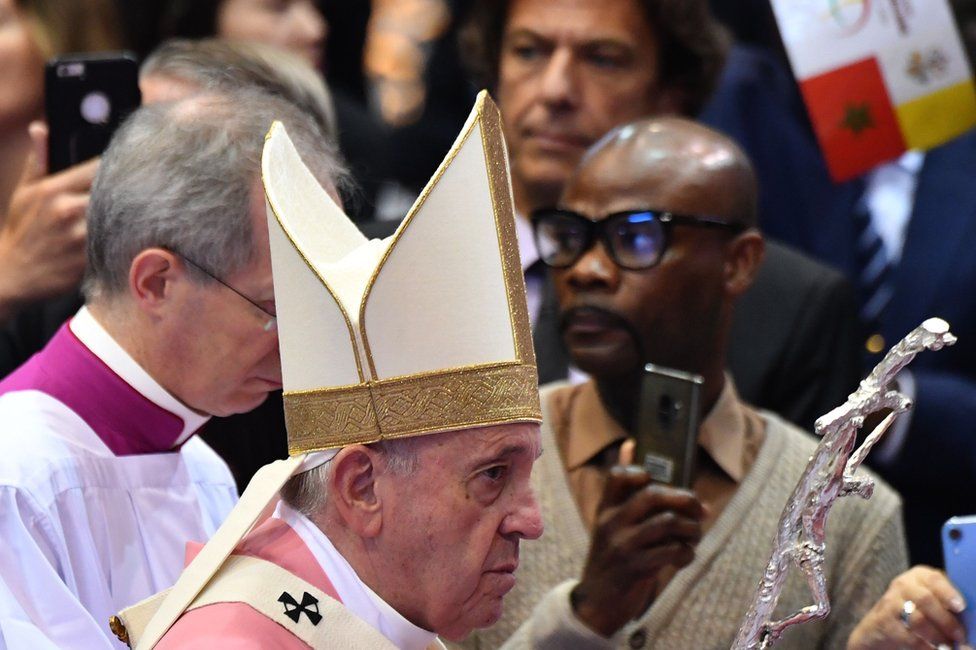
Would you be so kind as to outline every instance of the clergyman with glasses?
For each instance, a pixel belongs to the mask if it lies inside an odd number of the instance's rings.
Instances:
[[[332,191],[344,172],[312,118],[285,102],[251,90],[199,95],[175,103],[146,106],[136,111],[117,133],[103,158],[90,196],[85,305],[39,353],[0,383],[0,644],[10,648],[119,648],[105,622],[120,608],[173,584],[183,568],[186,541],[209,538],[237,502],[237,487],[226,465],[196,434],[210,416],[250,411],[282,385],[265,205],[259,178],[263,136],[275,119],[283,120],[321,184]]]
[[[729,328],[736,299],[751,285],[763,256],[764,239],[756,227],[756,184],[750,162],[737,146],[721,134],[682,118],[659,118],[619,126],[587,151],[555,206],[534,211],[531,218],[540,256],[553,272],[561,317],[561,332],[574,363],[591,377],[583,384],[554,383],[542,388],[543,447],[551,451],[540,458],[532,477],[541,504],[546,536],[523,550],[519,580],[501,623],[469,640],[470,647],[559,648],[728,648],[761,577],[782,508],[815,447],[814,438],[773,414],[755,409],[741,400],[725,365]],[[872,502],[846,498],[832,513],[827,534],[827,575],[835,609],[824,623],[790,629],[778,648],[845,648],[849,632],[906,564],[899,497],[880,480]],[[624,442],[635,435],[643,367],[647,362],[703,376],[696,472],[689,491],[655,483],[648,473],[632,464],[633,448]],[[809,604],[809,591],[798,576],[792,576],[779,603],[788,612]]]

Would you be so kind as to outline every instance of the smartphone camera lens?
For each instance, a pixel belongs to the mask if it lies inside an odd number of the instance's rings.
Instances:
[[[82,100],[80,107],[80,111],[83,118],[91,124],[99,125],[108,123],[111,115],[111,104],[109,98],[103,93],[98,91],[94,91],[87,94]]]
[[[955,528],[951,528],[948,533],[949,538],[954,541],[958,542],[962,537],[962,530]]]
[[[85,74],[85,64],[81,62],[72,62],[70,63],[65,63],[57,66],[57,73],[58,77],[83,78]]]
[[[668,395],[661,395],[658,406],[658,416],[660,425],[665,429],[672,429],[678,418],[682,405],[680,401],[674,399]]]

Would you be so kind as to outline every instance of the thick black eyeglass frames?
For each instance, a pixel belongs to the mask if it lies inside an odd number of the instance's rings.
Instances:
[[[617,265],[624,269],[637,270],[650,268],[660,261],[670,242],[672,228],[676,225],[723,229],[733,233],[743,232],[747,226],[713,217],[684,215],[649,209],[638,209],[614,213],[598,221],[576,212],[560,209],[541,209],[532,213],[531,218],[536,245],[543,263],[553,268],[569,268],[598,240],[603,242],[609,255]]]

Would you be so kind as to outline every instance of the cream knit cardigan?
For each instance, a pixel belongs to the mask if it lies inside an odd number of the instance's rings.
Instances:
[[[568,595],[582,571],[590,539],[570,493],[548,414],[542,426],[543,455],[534,467],[532,479],[543,515],[545,530],[541,540],[523,542],[516,587],[505,599],[503,617],[494,627],[476,632],[462,644],[467,648],[530,648],[562,650],[620,648],[703,649],[728,650],[766,566],[780,513],[815,447],[816,439],[772,414],[762,413],[766,426],[765,441],[754,464],[729,503],[697,547],[695,561],[677,574],[643,616],[627,625],[611,639],[600,637],[578,622],[570,610]],[[826,567],[832,609],[827,621],[792,627],[775,647],[779,650],[809,650],[817,648],[844,648],[850,631],[885,591],[891,579],[907,568],[900,499],[887,485],[879,481],[870,502],[854,496],[838,499],[827,520]],[[779,616],[812,603],[802,575],[793,569],[783,591],[777,612]],[[548,396],[561,385],[555,384],[542,389],[544,414],[549,406]]]

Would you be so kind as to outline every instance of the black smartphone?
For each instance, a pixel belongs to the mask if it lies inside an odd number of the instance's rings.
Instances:
[[[644,369],[637,426],[636,437],[635,463],[641,466],[657,481],[678,487],[690,488],[694,477],[699,419],[700,395],[703,380],[702,376],[647,363]]]
[[[100,155],[106,148],[112,135],[128,114],[140,106],[141,96],[138,84],[138,65],[134,57],[126,53],[100,53],[62,56],[47,62],[45,74],[45,103],[47,123],[49,127],[48,170],[53,173]]]

